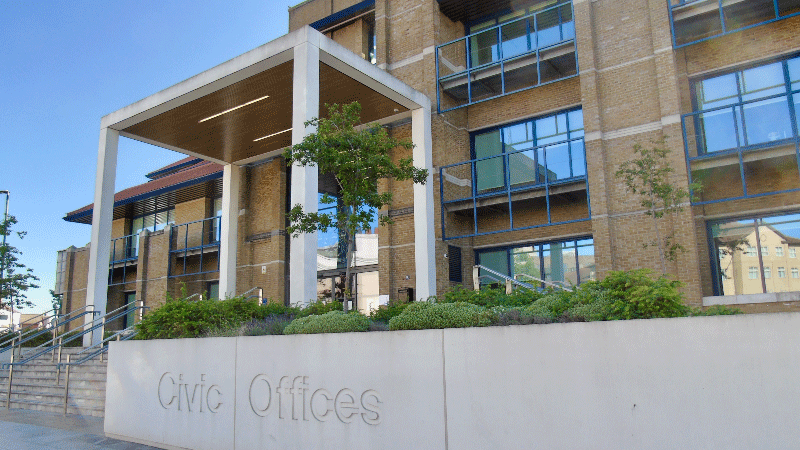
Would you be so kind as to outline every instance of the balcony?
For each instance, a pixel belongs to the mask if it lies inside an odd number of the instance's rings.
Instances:
[[[702,105],[715,106],[683,115],[682,120],[686,157],[691,181],[699,181],[704,187],[693,203],[697,205],[769,195],[800,190],[800,141],[798,137],[800,102],[800,58],[795,58],[701,81],[695,89],[702,98]],[[742,88],[749,80],[759,80],[763,84],[759,88],[746,91]]]
[[[784,19],[800,14],[800,0],[669,0],[669,9],[673,35],[673,47],[678,48],[683,47],[749,28]]]
[[[584,141],[582,137],[539,146],[505,152],[495,155],[454,164],[440,168],[440,190],[442,201],[442,233],[445,240],[589,220],[590,216]]]
[[[220,243],[221,217],[212,217],[196,221],[172,226],[169,233],[169,261],[168,276],[172,278],[210,273],[219,271],[219,259],[218,255]]]
[[[134,271],[138,261],[138,250],[139,234],[134,234],[112,239],[111,244],[108,286],[124,284],[128,281],[128,273]]]
[[[575,76],[578,72],[572,2],[565,2],[492,27],[486,28],[437,47],[436,53],[438,89],[437,96],[439,113]]]

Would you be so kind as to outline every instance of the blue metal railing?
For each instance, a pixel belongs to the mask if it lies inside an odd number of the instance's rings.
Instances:
[[[586,200],[588,209],[586,218],[563,221],[553,221],[550,202],[551,190],[558,186],[581,182],[586,183],[586,163],[584,138],[580,137],[513,151],[444,166],[440,168],[440,196],[442,204],[442,235],[445,240],[567,223],[589,220],[591,216],[589,197],[588,184],[585,184]],[[512,201],[512,195],[531,190],[544,190],[547,216],[546,223],[529,226],[515,226]],[[479,231],[477,210],[479,200],[505,196],[508,207],[509,225],[507,229],[484,232]],[[472,210],[473,233],[448,236],[445,227],[445,213],[449,206],[463,205]]]
[[[436,51],[437,80],[441,89],[437,89],[437,101],[439,113],[460,107],[578,75],[577,56],[573,48],[574,72],[552,78],[543,72],[540,67],[542,53],[574,42],[575,36],[572,2],[566,1],[545,9],[471,34],[437,46]],[[499,94],[480,97],[474,93],[473,86],[482,83],[476,80],[482,74],[493,69],[499,69]],[[535,65],[535,74],[531,77],[525,76],[524,82],[508,80],[507,65],[516,69],[525,66]],[[443,89],[454,96],[465,97],[466,102],[450,108],[442,108],[441,93]],[[452,84],[453,88],[443,88],[447,84]]]
[[[667,0],[674,48],[680,48],[751,28],[785,19],[800,14],[800,6],[796,1],[784,0],[769,0],[757,2],[750,0]],[[745,23],[739,23],[744,17],[744,12],[761,12],[761,15],[751,19]],[[675,19],[683,12],[686,17]],[[750,8],[749,11],[735,9],[738,8]],[[760,5],[762,10],[756,11]]]
[[[110,264],[108,280],[109,286],[117,285],[126,283],[127,279],[128,265],[138,260],[138,252],[139,234],[133,234],[112,239],[111,243]],[[122,272],[118,282],[114,282],[114,270],[115,266],[119,266]]]
[[[208,261],[207,251],[218,251],[220,244],[221,217],[212,217],[192,222],[170,226],[170,253],[168,273],[168,277],[177,277],[217,272],[219,271],[219,257],[214,257],[217,266],[211,270],[206,270],[204,261]],[[197,264],[189,262],[189,256],[198,256]]]
[[[799,187],[770,192],[754,193],[748,191],[745,163],[747,155],[768,149],[787,146],[794,147],[794,160],[800,171],[800,137],[798,133],[800,122],[797,109],[793,99],[800,96],[800,89],[778,94],[684,114],[681,117],[685,154],[690,184],[693,180],[693,166],[708,161],[724,158],[736,159],[742,190],[741,194],[723,198],[707,200],[693,200],[693,204],[697,205],[797,191]]]

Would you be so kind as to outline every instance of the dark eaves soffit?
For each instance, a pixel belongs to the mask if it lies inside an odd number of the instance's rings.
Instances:
[[[493,15],[500,11],[509,10],[514,2],[511,0],[437,0],[439,4],[441,13],[455,22],[460,22],[467,24],[472,21],[485,17]]]

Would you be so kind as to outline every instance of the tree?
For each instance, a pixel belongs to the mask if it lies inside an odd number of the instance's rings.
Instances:
[[[50,289],[49,292],[51,296],[51,301],[53,309],[55,313],[55,314],[59,314],[61,310],[63,299],[63,294],[56,294],[54,290]]]
[[[427,170],[414,167],[412,158],[400,159],[396,165],[392,160],[390,152],[396,148],[411,150],[414,144],[390,137],[386,129],[375,123],[356,129],[360,119],[361,106],[357,101],[346,105],[326,105],[330,118],[315,118],[304,123],[306,127],[313,126],[317,128],[316,132],[306,136],[303,142],[287,149],[285,156],[288,165],[297,164],[301,166],[315,165],[321,174],[332,174],[338,186],[342,208],[337,208],[336,212],[320,213],[305,212],[300,204],[295,205],[289,213],[290,226],[286,230],[294,236],[317,231],[325,232],[330,228],[337,229],[345,236],[347,241],[345,278],[346,282],[344,310],[348,309],[348,300],[352,293],[351,269],[353,264],[356,233],[370,228],[378,210],[390,204],[392,200],[392,192],[378,193],[378,182],[382,179],[392,179],[400,181],[411,179],[415,183],[424,184],[428,175]],[[326,192],[321,199],[322,204],[334,204],[337,200]],[[392,222],[388,216],[381,216],[379,222],[381,226]]]
[[[25,294],[29,289],[34,289],[40,287],[34,283],[40,280],[32,273],[32,269],[28,268],[18,260],[22,252],[9,244],[5,238],[6,243],[0,245],[0,268],[2,272],[0,279],[0,308],[20,308],[28,306],[32,306],[32,302],[28,300]],[[14,216],[8,216],[0,225],[0,236],[7,238],[12,234],[12,227],[18,222]],[[27,232],[15,232],[20,239],[24,238]]]
[[[634,145],[634,158],[623,162],[615,174],[617,178],[621,178],[629,192],[639,196],[641,206],[646,209],[645,214],[651,217],[656,236],[654,241],[644,245],[658,247],[662,273],[667,274],[666,261],[675,261],[679,255],[687,250],[679,243],[675,241],[674,232],[662,238],[658,225],[660,219],[668,214],[673,215],[683,210],[684,203],[692,198],[692,192],[699,192],[702,188],[700,184],[696,182],[689,184],[688,190],[675,184],[671,178],[674,170],[669,164],[668,157],[670,151],[666,146],[666,135],[659,139],[650,141],[653,146],[649,149],[638,143]]]

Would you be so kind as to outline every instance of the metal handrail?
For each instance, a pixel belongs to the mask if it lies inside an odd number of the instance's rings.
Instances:
[[[71,354],[66,355],[66,362],[57,362],[57,372],[56,385],[60,384],[60,375],[62,366],[66,368],[65,373],[64,398],[63,404],[64,408],[64,414],[67,414],[69,394],[69,385],[71,366],[82,364],[100,355],[102,362],[104,354],[108,351],[107,343],[113,340],[119,341],[128,340],[134,337],[137,333],[134,325],[119,331],[97,343],[73,355]],[[99,348],[91,352],[78,360],[73,361],[71,357],[80,355],[99,346]]]
[[[479,275],[481,269],[501,279],[505,280],[505,285],[506,293],[509,294],[513,291],[513,286],[518,286],[530,290],[537,290],[537,287],[531,284],[520,281],[514,278],[484,266],[480,265],[475,265],[473,268],[473,282],[475,290],[480,290],[480,277],[485,277],[488,275]],[[564,290],[568,292],[572,292],[572,290],[556,283],[543,280],[524,274],[525,275],[541,283],[554,288]]]
[[[36,330],[36,331],[26,335],[20,332],[19,339],[12,338],[12,344],[1,348],[0,349],[0,353],[4,353],[10,349],[17,348],[43,334],[53,332],[54,338],[47,342],[52,342],[56,339],[55,335],[58,329],[70,323],[79,318],[89,314],[96,315],[100,312],[93,310],[93,305],[86,305],[60,317],[62,318],[49,329]],[[45,344],[41,344],[35,347],[40,347]],[[7,339],[4,343],[8,343]]]
[[[260,287],[254,287],[240,295],[243,297],[247,300],[255,298],[260,302],[263,300],[263,289]],[[254,291],[258,291],[258,293],[259,294],[247,297],[244,296]]]
[[[101,317],[93,319],[92,322],[86,323],[79,328],[89,327],[80,331],[73,334],[66,337],[62,336],[55,337],[47,342],[35,347],[40,349],[31,355],[27,355],[23,360],[16,362],[12,361],[2,364],[1,368],[12,367],[15,365],[23,365],[51,351],[52,351],[54,360],[57,350],[60,359],[60,350],[64,345],[98,329],[102,329],[106,323],[127,315],[138,310],[150,309],[144,306],[139,302],[127,304],[108,313]],[[21,348],[20,344],[26,341],[22,341],[15,346]],[[100,312],[94,312],[96,315]]]
[[[568,288],[566,283],[561,281],[548,281],[540,279],[524,273],[515,274],[515,278],[519,276],[520,277],[526,277],[537,282],[554,287],[562,289],[568,292],[572,292],[572,289]]]
[[[89,350],[99,346],[101,348],[90,353],[78,361],[72,362],[71,355],[67,355],[67,363],[61,363],[63,345],[98,329],[103,329],[106,323],[127,315],[138,310],[140,314],[140,320],[145,309],[150,309],[144,306],[142,300],[135,303],[129,303],[81,326],[81,328],[87,328],[65,339],[64,336],[55,337],[46,343],[52,345],[42,348],[43,344],[37,346],[40,350],[18,361],[17,357],[21,358],[21,345],[24,341],[11,346],[12,351],[10,361],[2,365],[3,369],[7,366],[9,371],[7,384],[6,407],[10,409],[14,370],[15,366],[23,365],[51,351],[53,352],[53,362],[58,354],[57,369],[57,385],[60,381],[60,372],[63,364],[67,367],[64,404],[64,412],[66,413],[68,397],[69,371],[69,366],[80,364],[99,355],[105,354],[104,344],[114,337],[121,341],[125,332],[125,340],[129,339],[135,335],[135,331],[131,332],[133,327],[129,327],[82,350],[77,355],[83,354]],[[100,312],[91,311],[94,316]],[[77,316],[69,320],[73,320],[81,316]]]
[[[0,332],[0,347],[4,346],[8,341],[13,340],[19,335],[22,335],[29,332],[40,331],[37,327],[37,329],[26,328],[26,325],[30,325],[45,319],[58,316],[57,310],[53,309],[23,321],[18,324],[20,330],[14,330],[9,328],[2,332]],[[37,321],[41,317],[43,318]]]

